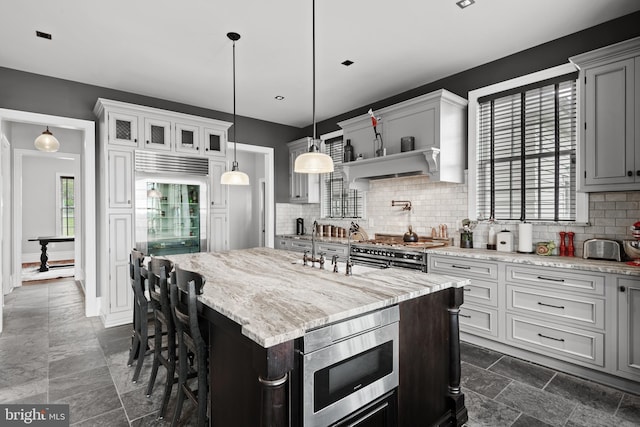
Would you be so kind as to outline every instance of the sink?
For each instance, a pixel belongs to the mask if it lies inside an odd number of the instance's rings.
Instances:
[[[330,259],[325,262],[324,267],[324,271],[334,274],[340,274],[344,275],[346,270],[346,262],[338,261],[338,273],[333,273],[333,266]],[[352,267],[352,275],[360,275],[372,272],[381,269],[379,268],[355,264]],[[291,263],[295,265],[303,266],[303,262],[301,259]],[[310,263],[304,268],[312,268],[319,269],[319,264],[316,263],[313,268]]]

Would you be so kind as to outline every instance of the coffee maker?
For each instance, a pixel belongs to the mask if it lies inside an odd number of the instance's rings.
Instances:
[[[303,218],[297,218],[296,221],[296,235],[305,235],[304,220]]]

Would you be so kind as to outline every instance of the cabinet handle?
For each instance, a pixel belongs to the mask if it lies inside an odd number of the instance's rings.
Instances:
[[[138,143],[137,142],[137,138],[134,138],[134,142]]]
[[[146,144],[149,144],[149,140],[148,141],[147,139]]]
[[[564,282],[564,279],[549,278],[541,276],[537,276],[537,278],[541,280],[545,280],[559,282]]]
[[[470,270],[471,268],[470,266],[466,266],[452,265],[452,268],[454,268]]]
[[[626,290],[625,286],[620,286],[619,288],[620,292],[625,292]]]
[[[471,316],[472,315],[466,315],[459,313],[459,314],[460,317],[469,318],[470,320]]]
[[[469,288],[465,288],[467,287],[463,288],[463,291],[466,292],[471,292],[471,289]]]
[[[633,172],[632,171],[628,171],[627,174],[627,176],[631,177],[633,176]]]
[[[211,203],[212,207],[213,206],[215,202],[213,200]]]
[[[637,170],[636,172],[636,176],[640,176],[640,170]]]
[[[563,309],[566,307],[562,306],[558,306],[544,303],[540,302],[538,302],[538,305],[550,307],[555,308]]]
[[[561,338],[556,338],[549,336],[548,336],[538,333],[539,338],[540,337],[549,339],[561,342],[564,342],[565,340]]]

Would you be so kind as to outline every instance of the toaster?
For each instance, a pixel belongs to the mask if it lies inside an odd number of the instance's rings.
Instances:
[[[586,240],[583,245],[583,258],[588,259],[597,259],[606,260],[621,261],[621,247],[620,242],[614,240],[594,238]]]

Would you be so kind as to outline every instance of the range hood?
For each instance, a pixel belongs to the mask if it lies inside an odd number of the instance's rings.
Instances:
[[[343,140],[350,140],[355,153],[364,154],[365,159],[342,164],[344,177],[350,188],[365,191],[369,188],[368,180],[375,179],[421,175],[429,176],[430,180],[458,183],[463,183],[466,158],[466,112],[467,100],[443,89],[376,110],[376,115],[381,117],[377,122],[377,131],[381,133],[387,155],[379,157],[368,157],[374,153],[372,140],[374,136],[370,115],[365,114],[337,123],[343,130]],[[409,135],[415,139],[415,149],[410,151],[402,151],[401,140]]]
[[[438,181],[440,180],[439,157],[441,151],[437,148],[425,148],[416,150],[405,152],[369,159],[360,160],[347,163],[343,163],[342,168],[343,174],[350,189],[355,189],[366,192],[369,188],[369,180],[420,175],[427,175]]]

